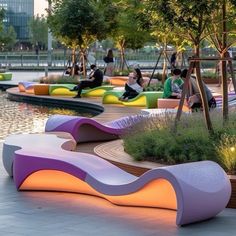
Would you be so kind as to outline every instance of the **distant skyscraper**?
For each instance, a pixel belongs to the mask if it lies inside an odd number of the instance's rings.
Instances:
[[[29,25],[29,20],[33,17],[34,13],[34,0],[0,0],[0,8],[4,8],[6,11],[6,15],[4,20],[4,24],[6,27],[13,26],[17,34],[17,39],[21,41],[28,41],[29,39],[29,28],[28,23]]]

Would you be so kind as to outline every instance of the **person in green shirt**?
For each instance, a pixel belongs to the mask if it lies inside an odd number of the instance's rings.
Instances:
[[[171,76],[165,81],[164,86],[163,98],[179,98],[181,97],[182,89],[181,89],[183,85],[184,82],[183,81],[180,77],[181,73],[181,70],[179,69],[174,69]]]

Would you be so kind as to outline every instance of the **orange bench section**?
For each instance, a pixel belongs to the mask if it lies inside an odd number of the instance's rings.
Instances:
[[[119,86],[125,86],[125,84],[126,84],[128,80],[128,76],[115,76],[113,77],[108,77],[108,82],[109,80],[110,85]],[[150,78],[148,77],[143,77],[144,81],[144,85],[147,85],[149,81]],[[154,78],[151,82],[151,84],[157,83],[157,80],[155,79]]]
[[[157,101],[157,106],[158,108],[169,109],[174,109],[179,106],[180,99],[159,98]],[[185,99],[184,106],[188,106],[187,102]]]
[[[49,95],[49,84],[36,84],[32,87],[34,87],[34,94],[37,95]]]

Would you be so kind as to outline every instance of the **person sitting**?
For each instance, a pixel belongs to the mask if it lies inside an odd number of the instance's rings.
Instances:
[[[192,111],[197,111],[198,109],[202,109],[202,103],[200,95],[200,93],[195,76],[190,76],[189,85],[189,96],[188,100],[189,106],[190,107]],[[209,109],[215,108],[216,106],[216,101],[211,92],[204,82],[203,81],[203,86],[206,93]],[[184,79],[186,79],[187,74],[188,70],[186,69],[184,69],[181,74],[181,78]]]
[[[172,98],[176,99],[181,97],[182,90],[181,89],[183,85],[183,81],[180,77],[181,71],[180,69],[174,69],[172,72],[172,76],[168,77],[164,84],[163,98]]]
[[[89,87],[90,88],[94,88],[102,85],[103,79],[103,72],[99,69],[96,67],[97,66],[93,64],[89,67],[91,68],[91,72],[89,76],[89,79],[83,80],[76,86],[72,89],[69,91],[78,91],[77,95],[73,98],[81,98],[81,95],[82,89]]]
[[[142,77],[142,74],[139,68],[135,68],[132,74],[130,72],[128,81],[125,85],[125,91],[121,97],[120,96],[119,100],[124,101],[128,101],[128,100],[133,98],[137,96],[137,95],[143,91],[143,85],[144,81]]]
[[[79,75],[79,67],[76,63],[73,67],[69,66],[67,68],[65,72],[65,75],[71,76],[73,73],[73,69],[74,71],[74,75]]]
[[[69,66],[66,68],[65,75],[71,75],[72,71],[72,67],[70,66]]]

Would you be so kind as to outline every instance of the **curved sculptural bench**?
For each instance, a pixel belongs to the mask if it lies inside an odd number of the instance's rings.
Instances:
[[[0,81],[8,81],[12,79],[12,73],[0,73]]]
[[[170,166],[162,167],[148,171],[139,177],[134,176],[122,170],[105,160],[90,154],[69,151],[76,147],[74,140],[69,137],[64,138],[55,134],[41,134],[13,135],[6,138],[3,148],[3,160],[4,166],[10,176],[13,176],[17,190],[63,191],[68,192],[88,194],[102,197],[117,205],[128,206],[156,207],[177,210],[176,225],[183,225],[208,219],[213,217],[224,209],[229,200],[231,192],[231,186],[227,175],[219,165],[210,161],[206,161]]]
[[[179,105],[180,99],[163,98],[162,98],[161,98],[157,100],[157,107],[161,109],[174,109],[178,107]],[[184,102],[184,106],[188,107],[188,104],[186,100]]]
[[[106,91],[109,91],[113,89],[114,87],[115,86],[107,85],[103,85],[98,87],[87,89],[82,90],[82,92],[81,96],[84,97],[102,97]]]
[[[34,90],[34,94],[37,95],[49,95],[49,84],[36,84],[34,85],[33,86]]]
[[[139,95],[132,99],[130,99],[127,101],[119,101],[119,97],[124,93],[121,91],[109,91],[103,94],[103,104],[122,104],[126,106],[134,106],[150,108],[156,108],[157,106],[157,99],[161,98],[163,94],[163,92],[157,91],[149,91],[141,92]]]
[[[76,116],[58,115],[50,116],[46,123],[45,130],[47,132],[52,132],[57,131],[70,133],[77,142],[100,141],[104,141],[117,139],[122,134],[132,125],[140,120],[139,116],[127,117],[123,117],[114,121],[103,124],[100,123],[91,118],[81,117]]]
[[[231,92],[229,93],[228,94],[228,105],[231,106],[236,105],[236,96],[235,92]],[[220,96],[215,97],[216,103],[218,108],[221,108],[223,105],[222,95]]]
[[[107,79],[111,85],[118,86],[125,86],[125,84],[126,84],[128,80],[128,76],[109,76],[111,77],[107,77],[109,78]],[[147,85],[150,79],[149,77],[143,77],[144,83],[144,85]],[[153,80],[155,79],[151,80],[151,84],[153,84],[157,83],[157,80]]]
[[[75,96],[77,93],[77,91],[70,91],[70,89],[72,89],[77,85],[75,84],[53,84],[49,86],[49,94],[53,96]],[[113,89],[114,87],[115,86],[107,85],[102,85],[104,86],[100,86],[93,88],[83,89],[82,92],[81,96],[84,97],[102,97],[105,92]]]
[[[78,93],[75,91],[70,91],[70,89],[72,89],[77,85],[75,84],[50,84],[49,87],[49,95],[54,96],[74,96]]]
[[[26,92],[27,89],[28,93],[34,93],[34,85],[38,83],[34,82],[25,81],[23,82],[19,82],[18,85],[19,92]]]

